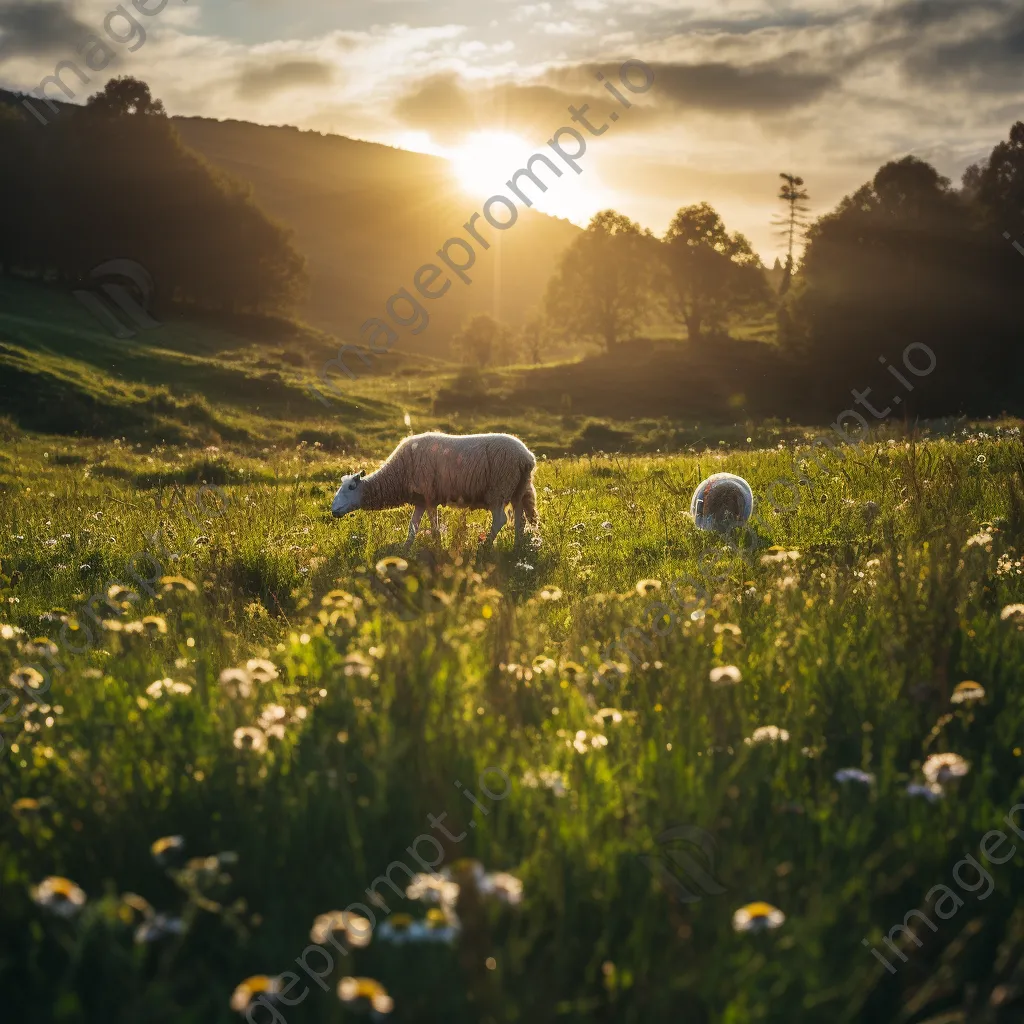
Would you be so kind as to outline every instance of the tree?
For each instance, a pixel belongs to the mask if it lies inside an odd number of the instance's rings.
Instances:
[[[767,300],[769,289],[760,260],[742,234],[729,235],[719,214],[707,202],[679,209],[666,233],[664,244],[665,263],[668,271],[666,285],[671,309],[677,318],[686,325],[689,339],[698,339],[705,327],[715,332],[724,328],[730,315]]]
[[[779,295],[783,295],[789,290],[794,269],[794,245],[798,232],[802,235],[810,223],[805,216],[809,209],[807,202],[809,195],[802,178],[788,173],[779,173],[782,180],[778,198],[785,203],[787,208],[784,216],[774,219],[773,224],[779,229],[778,234],[787,244],[787,258],[779,291]]]
[[[506,326],[487,313],[474,315],[453,339],[452,346],[455,352],[459,354],[462,362],[482,367],[489,365],[506,365],[514,360],[514,345],[512,333]]]
[[[963,183],[965,195],[976,204],[983,217],[993,229],[1010,233],[1013,238],[1020,239],[1024,232],[1024,122],[1018,121],[1011,127],[1008,140],[995,146],[987,161],[970,167],[964,172]]]
[[[24,116],[0,120],[0,194],[17,197],[19,201],[0,204],[0,264],[73,285],[87,279],[93,268],[113,258],[128,258],[141,263],[154,278],[159,298],[218,310],[285,313],[299,300],[305,283],[304,260],[294,248],[289,232],[268,218],[254,201],[248,185],[215,168],[184,146],[163,107],[144,82],[123,77],[112,81],[84,107],[68,106],[66,115],[43,131],[32,131]]]
[[[994,230],[981,230],[968,194],[959,193],[931,165],[912,156],[885,164],[869,181],[810,229],[800,277],[780,311],[779,336],[783,345],[800,354],[812,375],[814,392],[833,408],[839,400],[871,422],[872,412],[860,404],[867,391],[854,391],[856,406],[850,405],[851,387],[876,389],[867,399],[883,415],[942,414],[973,410],[990,412],[997,402],[1014,401],[1016,347],[1012,332],[1012,304],[1020,274],[1015,253]],[[919,380],[903,361],[907,352],[919,368],[934,362],[935,373]],[[914,384],[912,391],[881,366],[893,365]]]
[[[606,210],[595,215],[582,235],[576,238],[563,255],[557,270],[549,283],[545,299],[545,309],[550,323],[565,336],[578,336],[601,342],[608,351],[613,351],[620,341],[633,335],[645,318],[653,299],[656,268],[656,242],[651,232],[613,210]]]
[[[541,353],[547,340],[547,326],[541,313],[533,312],[526,321],[520,331],[520,343],[522,351],[532,364],[537,365],[541,360]]]
[[[167,117],[163,102],[153,98],[148,84],[130,76],[121,76],[109,80],[103,90],[88,99],[86,106],[93,113],[112,117],[143,116]]]

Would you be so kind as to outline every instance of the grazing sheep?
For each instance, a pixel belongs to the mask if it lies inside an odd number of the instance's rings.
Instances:
[[[717,473],[700,483],[692,496],[690,512],[699,529],[726,532],[734,526],[745,524],[753,511],[753,495],[749,484],[741,477],[728,473]]]
[[[378,510],[412,504],[414,508],[410,524],[407,545],[412,543],[425,510],[434,530],[438,531],[437,506],[490,510],[493,518],[488,542],[493,541],[507,521],[506,505],[513,505],[516,546],[521,542],[525,521],[537,526],[536,493],[531,479],[537,460],[517,437],[498,433],[457,436],[432,432],[408,437],[401,442],[378,470],[368,475],[363,471],[345,476],[332,502],[332,514],[338,518],[357,509]]]

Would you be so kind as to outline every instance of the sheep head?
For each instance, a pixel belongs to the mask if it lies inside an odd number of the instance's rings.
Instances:
[[[362,470],[357,473],[343,476],[340,486],[334,497],[331,507],[332,515],[337,519],[361,507],[363,490],[363,479],[366,474]]]

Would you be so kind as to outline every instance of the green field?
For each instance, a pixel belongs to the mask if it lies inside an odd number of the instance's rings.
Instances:
[[[478,540],[486,516],[446,511],[441,538],[424,533],[402,563],[406,510],[330,519],[328,502],[349,459],[248,413],[247,438],[200,447],[127,436],[100,440],[27,435],[8,421],[0,457],[0,624],[0,672],[22,686],[5,714],[0,831],[0,977],[7,1021],[210,1022],[239,1019],[228,1003],[246,977],[297,972],[290,1005],[258,1006],[250,1020],[339,1021],[356,1017],[334,992],[343,974],[376,978],[394,999],[393,1021],[969,1022],[1018,1020],[1024,983],[1024,849],[986,869],[991,888],[960,863],[996,827],[1018,838],[1002,820],[1023,796],[1020,756],[1024,740],[1024,631],[1006,607],[1024,599],[1024,448],[1014,421],[899,429],[807,468],[794,510],[776,513],[762,498],[810,452],[811,432],[770,428],[709,448],[692,432],[689,453],[541,458],[538,473],[540,545],[513,552],[509,530],[490,552]],[[726,468],[751,480],[763,522],[737,549],[695,529],[686,512],[696,482]],[[423,918],[430,904],[400,898],[379,878],[391,865],[400,889],[418,866],[411,849],[462,884],[451,941],[388,941],[398,913]],[[370,944],[327,959],[307,949],[316,916],[362,903],[377,919]],[[380,393],[358,413],[375,432],[348,429],[367,469],[401,436],[403,402]],[[960,754],[970,770],[928,797],[907,792],[930,754]],[[35,886],[49,875],[70,878],[88,900],[67,918],[40,904]],[[518,904],[480,893],[465,857],[523,882]],[[757,933],[733,930],[735,910],[765,900],[786,915],[780,927]],[[232,852],[219,863],[156,861],[149,845],[172,834],[184,837],[186,859]],[[37,336],[4,327],[9,349],[52,378]],[[673,826],[695,826],[716,845],[682,844],[696,871],[657,838]],[[149,907],[181,921],[181,929],[149,942],[132,940]],[[909,919],[922,944],[895,933],[906,963],[883,940],[916,907],[936,926]],[[943,920],[925,894],[946,884],[963,903]],[[258,658],[250,688],[220,674]],[[57,663],[41,695],[25,666]],[[950,702],[965,679],[984,687],[982,700]],[[740,681],[714,686],[711,669],[732,665]],[[118,583],[117,607],[83,605]],[[834,780],[847,767],[872,773],[870,783]],[[789,738],[745,743],[771,724]],[[861,942],[864,938],[899,968],[891,975]],[[532,445],[533,423],[509,422]],[[365,892],[375,882],[387,911]]]

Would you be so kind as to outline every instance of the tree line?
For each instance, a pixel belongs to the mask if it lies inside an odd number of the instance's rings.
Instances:
[[[720,215],[706,202],[680,208],[661,238],[613,209],[599,212],[563,255],[540,308],[516,336],[486,315],[475,317],[455,340],[455,351],[468,363],[539,362],[547,342],[567,338],[589,341],[611,355],[656,324],[676,323],[691,343],[724,344],[731,326],[753,316],[775,320],[775,354],[806,397],[802,411],[839,411],[859,386],[878,386],[883,366],[910,345],[924,345],[935,354],[937,372],[900,400],[899,415],[984,414],[1021,408],[1021,296],[1024,292],[1024,260],[1012,243],[1024,243],[1024,122],[1017,122],[983,162],[967,169],[958,188],[925,161],[911,156],[890,162],[830,212],[812,222],[807,216],[809,194],[802,177],[784,172],[778,196],[783,212],[776,220],[787,258],[768,271],[743,235],[729,232]]]
[[[301,297],[305,286],[305,261],[294,248],[288,230],[269,219],[253,200],[248,186],[218,170],[182,144],[162,105],[143,81],[118,77],[81,107],[62,105],[60,117],[42,128],[15,106],[0,106],[0,271],[73,285],[85,281],[93,268],[113,258],[130,258],[142,264],[154,278],[160,299],[209,309],[274,314],[289,311]]]

